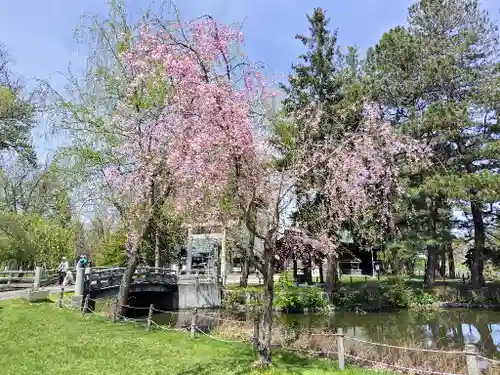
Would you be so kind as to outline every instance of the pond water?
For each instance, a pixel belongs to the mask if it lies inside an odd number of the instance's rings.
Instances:
[[[473,344],[482,355],[494,358],[500,358],[500,311],[486,310],[451,309],[446,310],[427,312],[422,312],[406,310],[391,312],[369,313],[361,315],[354,312],[336,312],[332,314],[277,314],[275,318],[276,326],[285,331],[329,331],[333,333],[339,328],[343,328],[345,335],[368,341],[401,346],[420,347],[444,350],[464,350],[465,344]],[[179,328],[184,327],[190,327],[192,311],[179,311],[177,312],[155,314],[154,319],[156,323]],[[208,315],[223,319],[238,320],[246,320],[245,313],[239,313],[226,310],[200,310],[200,316]],[[147,315],[147,310],[128,311],[129,316],[139,317]],[[199,325],[209,329],[213,320],[200,318],[198,322]]]
[[[318,314],[280,314],[275,317],[277,325],[287,330],[310,330],[319,329],[334,332],[339,328],[343,328],[345,335],[355,337],[363,340],[402,346],[409,346],[416,344],[423,347],[444,350],[450,349],[457,350],[463,350],[466,344],[474,344],[483,355],[500,358],[500,311],[449,310],[442,312],[417,312],[405,310],[396,312],[359,314],[348,312],[336,313],[332,315]],[[213,312],[223,319],[245,319],[245,315],[232,313],[228,311]],[[162,314],[155,317],[155,321],[159,324],[173,324],[172,314]],[[177,321],[176,325],[185,326],[190,325],[191,312],[186,312],[185,317]]]

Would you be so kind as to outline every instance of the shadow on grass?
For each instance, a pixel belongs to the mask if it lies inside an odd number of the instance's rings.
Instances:
[[[175,375],[205,375],[222,374],[226,374],[230,373],[236,375],[242,375],[250,373],[252,370],[252,363],[248,359],[248,357],[242,354],[241,359],[233,358],[229,359],[225,358],[224,360],[218,361],[212,361],[201,363],[197,363],[184,370],[175,373]]]
[[[269,374],[269,369],[258,369],[255,364],[252,354],[246,350],[241,350],[233,353],[231,358],[225,358],[219,361],[213,361],[202,363],[197,363],[186,369],[175,373],[175,375],[202,375],[225,374],[243,375],[253,373]],[[302,375],[304,370],[309,369],[325,370],[332,371],[334,366],[330,360],[324,360],[312,359],[298,356],[292,353],[277,351],[273,355],[273,362],[272,369],[281,374],[281,372],[292,375]]]
[[[46,298],[41,300],[33,301],[29,301],[22,298],[19,298],[16,300],[20,301],[26,305],[30,305],[32,304],[37,305],[41,305],[46,303],[50,304],[54,304],[55,302],[56,301],[49,299],[51,298]]]
[[[332,370],[334,365],[332,359],[324,358],[320,359],[301,356],[288,352],[280,351],[275,353],[273,357],[278,365],[278,368],[295,369],[309,369],[313,368],[315,369]],[[299,374],[301,372],[293,372]]]

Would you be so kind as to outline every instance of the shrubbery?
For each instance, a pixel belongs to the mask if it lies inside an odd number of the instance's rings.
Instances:
[[[276,310],[289,312],[310,311],[318,310],[327,306],[328,302],[324,297],[323,291],[316,287],[295,287],[289,274],[283,273],[275,287],[274,305]],[[262,287],[258,286],[250,286],[245,288],[240,288],[227,290],[224,294],[224,300],[223,302],[226,307],[234,307],[248,304],[247,299],[250,295],[262,295]],[[257,296],[257,300],[261,299]]]
[[[235,308],[239,305],[247,305],[247,295],[262,295],[262,287],[258,286],[249,286],[245,288],[238,287],[236,288],[229,288],[224,291],[223,302],[224,307],[231,308]]]
[[[466,296],[458,296],[456,290],[452,293],[440,294],[438,290],[434,289],[430,291],[410,285],[403,280],[398,278],[383,281],[376,285],[358,285],[354,288],[348,285],[342,287],[330,296],[326,296],[320,288],[312,286],[308,287],[298,287],[294,286],[290,275],[285,272],[275,286],[275,292],[274,305],[276,310],[288,312],[311,311],[320,310],[330,305],[346,310],[353,310],[376,311],[406,308],[424,309],[435,308],[440,302],[448,302],[474,305],[489,304],[495,304],[500,302],[497,298],[487,298],[480,294],[470,293]],[[224,297],[225,306],[230,307],[248,305],[247,295],[251,294],[256,296],[254,303],[259,303],[262,287],[257,285],[245,288],[232,288]]]
[[[275,300],[274,302],[276,309],[283,311],[293,311],[316,310],[326,307],[328,303],[324,297],[324,293],[321,289],[314,287],[299,287],[293,286],[293,281],[288,273],[284,273],[280,278],[275,290]]]
[[[423,290],[410,287],[401,279],[393,279],[381,283],[380,285],[375,287],[367,285],[355,290],[351,288],[342,288],[332,295],[331,301],[333,305],[347,309],[354,309],[357,307],[366,310],[383,310],[401,308],[417,307],[435,304],[439,299],[433,294]]]

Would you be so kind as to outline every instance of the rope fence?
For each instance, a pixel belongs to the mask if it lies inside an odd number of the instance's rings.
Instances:
[[[278,350],[293,352],[311,357],[326,358],[337,361],[339,370],[344,370],[346,362],[357,366],[413,374],[456,375],[500,375],[500,360],[488,358],[479,354],[474,345],[466,345],[465,351],[451,350],[441,350],[395,345],[373,342],[345,335],[341,327],[335,332],[289,329],[278,326],[272,329],[272,347]],[[194,310],[191,315],[190,323],[177,327],[155,321],[155,315],[171,314],[175,316],[179,313],[155,308],[153,304],[148,307],[122,306],[115,302],[91,299],[88,294],[82,303],[77,304],[61,292],[57,305],[62,308],[67,308],[81,312],[82,316],[91,313],[102,315],[110,318],[115,322],[135,323],[150,331],[154,330],[184,332],[190,332],[192,339],[198,335],[229,344],[251,344],[257,356],[259,337],[259,323],[255,321],[227,319]],[[118,307],[139,311],[148,312],[146,317],[133,318],[120,315]]]

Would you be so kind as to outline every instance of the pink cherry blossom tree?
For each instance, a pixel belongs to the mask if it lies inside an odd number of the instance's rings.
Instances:
[[[357,237],[371,243],[382,241],[394,229],[392,217],[395,199],[402,187],[396,184],[401,167],[413,167],[420,163],[427,162],[427,152],[423,145],[394,132],[390,124],[381,118],[375,104],[365,105],[365,122],[353,133],[348,133],[339,140],[338,134],[324,137],[319,142],[315,134],[324,132],[318,122],[318,110],[312,109],[310,113],[300,114],[299,121],[303,121],[303,117],[312,119],[306,122],[308,130],[301,142],[306,145],[308,151],[294,155],[301,165],[305,165],[307,178],[314,181],[314,188],[308,190],[307,202],[322,202],[314,208],[314,218],[307,219],[319,234],[329,239],[331,251],[326,253],[327,264],[326,291],[331,292],[334,288],[334,282],[336,278],[336,249],[340,246],[338,234],[346,223],[356,228]],[[314,169],[306,166],[311,164],[317,165]],[[316,199],[319,194],[322,199]],[[329,157],[332,153],[337,156]]]
[[[289,164],[289,168],[279,168],[277,162],[282,156],[270,143],[269,121],[259,122],[268,106],[268,92],[260,74],[239,54],[244,35],[237,29],[219,24],[210,17],[206,16],[187,23],[176,22],[166,23],[155,20],[146,22],[137,34],[128,30],[119,39],[115,67],[107,73],[120,72],[118,96],[108,95],[105,108],[98,107],[90,119],[88,110],[70,111],[80,124],[91,123],[94,129],[106,129],[106,158],[99,166],[104,174],[111,200],[125,222],[127,231],[126,248],[128,262],[119,293],[121,307],[128,303],[128,291],[145,231],[153,218],[155,209],[169,199],[174,201],[177,212],[207,219],[235,216],[245,222],[249,231],[264,242],[263,252],[256,255],[256,265],[264,279],[263,307],[258,348],[262,365],[271,363],[272,314],[275,264],[295,251],[307,251],[310,240],[305,236],[294,236],[284,252],[278,251],[277,244],[294,197],[295,188],[305,174],[318,170],[327,170],[325,184],[330,203],[327,207],[336,226],[346,219],[362,218],[368,212],[382,223],[390,223],[393,194],[398,193],[395,181],[398,171],[396,154],[414,152],[418,148],[399,137],[369,107],[365,124],[339,144],[330,143],[297,145],[296,157]],[[297,114],[283,121],[306,121],[313,127],[322,127],[318,120],[322,108],[312,108],[309,112]],[[318,236],[321,251],[327,252],[330,247],[327,234]],[[227,213],[227,201],[232,202]]]
[[[105,171],[107,182],[121,199],[120,212],[127,225],[126,251],[129,260],[119,293],[119,301],[122,306],[127,304],[129,285],[138,260],[137,256],[142,239],[153,216],[154,208],[168,197],[174,197],[178,213],[208,219],[222,215],[221,202],[229,196],[243,196],[253,177],[256,152],[252,121],[252,109],[263,98],[259,74],[254,72],[248,64],[234,58],[233,53],[244,40],[241,31],[217,23],[208,15],[191,22],[166,24],[155,22],[143,25],[139,35],[120,56],[121,65],[128,73],[129,81],[127,91],[107,120],[117,132],[117,141],[113,153],[116,163],[109,165]],[[239,86],[235,81],[238,77],[244,82]]]
[[[269,364],[271,359],[272,318],[274,291],[274,274],[277,263],[297,255],[312,255],[306,253],[311,251],[323,255],[331,255],[334,248],[328,232],[320,233],[313,237],[300,229],[286,235],[282,241],[284,224],[290,204],[294,197],[293,192],[304,176],[316,171],[326,171],[316,177],[323,178],[328,204],[324,209],[329,211],[331,222],[327,228],[339,228],[347,220],[363,220],[369,217],[377,221],[380,231],[392,227],[393,205],[394,199],[399,190],[396,178],[399,172],[398,158],[408,157],[413,164],[424,160],[425,150],[421,145],[410,139],[402,137],[395,133],[389,124],[381,119],[373,105],[367,105],[365,113],[365,121],[351,134],[347,134],[342,142],[334,144],[326,141],[322,144],[302,144],[298,146],[292,160],[288,160],[288,168],[281,168],[277,162],[282,156],[268,143],[267,147],[259,148],[258,162],[253,165],[259,168],[260,177],[257,181],[253,181],[255,188],[251,196],[247,196],[246,222],[248,229],[264,242],[264,249],[257,259],[257,267],[263,275],[264,284],[263,307],[258,348],[262,364]],[[297,118],[290,118],[283,121],[297,121],[300,115],[300,121],[307,121],[312,128],[322,126],[317,121],[320,108],[313,108],[310,113],[297,114]],[[256,210],[260,213],[257,218],[249,213]]]

